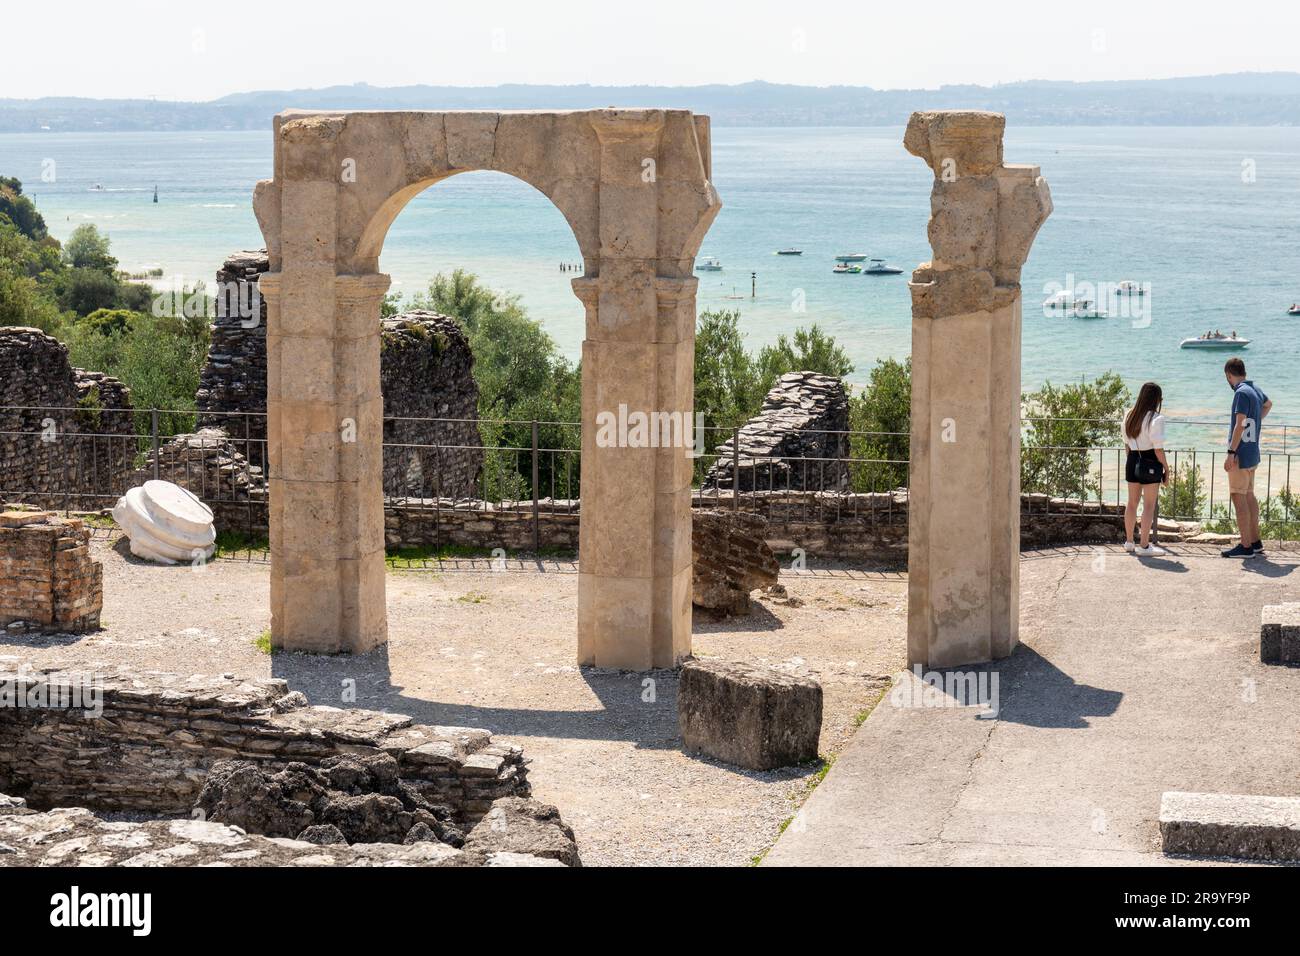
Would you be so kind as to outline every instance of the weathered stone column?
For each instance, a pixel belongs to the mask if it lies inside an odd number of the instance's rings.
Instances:
[[[913,113],[904,138],[907,150],[925,160],[935,173],[928,232],[934,259],[916,269],[912,281],[912,416],[909,495],[909,663],[944,668],[1009,656],[1018,642],[1021,312],[1020,271],[1036,232],[1052,210],[1050,193],[1036,166],[1003,166],[1002,136],[1006,120],[1002,115],[970,110]]]
[[[264,273],[258,286],[268,305],[268,445],[269,449],[272,643],[276,648],[323,653],[364,652],[386,642],[382,469],[382,399],[380,389],[380,302],[390,283],[388,275],[321,275],[295,266],[286,252],[282,273]]]
[[[691,544],[690,491],[692,461],[681,439],[689,440],[692,408],[696,279],[660,274],[660,174],[672,172],[661,167],[662,110],[603,114],[592,121],[600,144],[599,216],[599,259],[587,264],[592,277],[574,280],[574,290],[586,307],[586,337],[582,350],[583,372],[580,565],[578,638],[580,663],[639,670],[674,666],[690,653]],[[674,440],[663,448],[662,429],[651,425],[651,447],[632,428],[613,445],[601,441],[600,418],[630,418],[637,412],[679,424]]]

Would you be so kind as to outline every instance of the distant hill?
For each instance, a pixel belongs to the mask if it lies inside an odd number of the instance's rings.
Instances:
[[[930,108],[980,108],[1000,111],[1020,125],[1300,125],[1300,73],[1240,73],[1154,80],[1085,82],[1029,81],[988,87],[961,84],[932,90],[877,90],[866,87],[809,87],[758,82],[687,87],[632,86],[628,87],[506,85],[491,87],[414,86],[383,88],[362,84],[317,89],[239,93],[208,102],[72,98],[0,99],[0,132],[35,131],[267,129],[272,115],[288,107],[340,109],[555,109],[618,106],[661,106],[687,108],[711,115],[718,126],[900,126],[913,110]]]

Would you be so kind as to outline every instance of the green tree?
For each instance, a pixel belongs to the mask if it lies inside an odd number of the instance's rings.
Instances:
[[[1026,427],[1022,443],[1022,492],[1084,499],[1101,495],[1100,471],[1094,470],[1096,449],[1118,445],[1121,439],[1121,417],[1131,400],[1131,394],[1119,376],[1108,371],[1091,382],[1056,386],[1047,381],[1040,389],[1023,397],[1023,418]]]
[[[758,360],[760,386],[764,395],[772,387],[781,375],[796,371],[810,371],[843,378],[854,372],[854,366],[845,350],[829,335],[814,324],[808,327],[795,329],[793,344],[785,334],[780,335],[776,344],[764,347],[760,352]]]
[[[532,462],[532,420],[539,421],[539,495],[576,498],[579,491],[579,430],[565,423],[578,421],[581,414],[581,369],[566,360],[542,325],[528,316],[515,296],[502,296],[483,286],[473,274],[457,269],[449,276],[440,274],[432,280],[426,292],[411,297],[409,308],[426,309],[457,318],[465,329],[474,358],[474,378],[479,390],[480,433],[485,447],[502,446],[485,456],[483,487],[486,497],[496,500],[531,496]]]
[[[731,435],[734,427],[742,424],[759,410],[764,393],[754,357],[744,348],[744,336],[739,330],[740,312],[732,310],[704,311],[698,317],[695,344],[695,413],[703,415],[705,427],[705,455],[709,455]],[[700,459],[700,467],[707,467],[707,459]]]
[[[860,492],[893,490],[907,485],[910,449],[911,357],[902,362],[892,359],[880,359],[871,371],[868,385],[850,399],[850,429],[857,434],[850,435],[851,473],[853,489]]]
[[[89,269],[111,274],[117,268],[117,261],[110,253],[110,242],[107,236],[101,235],[93,224],[83,224],[76,228],[63,247],[63,261],[73,269]]]
[[[8,220],[26,237],[35,241],[46,239],[48,234],[45,222],[29,197],[23,195],[22,184],[17,178],[0,176],[0,217]]]

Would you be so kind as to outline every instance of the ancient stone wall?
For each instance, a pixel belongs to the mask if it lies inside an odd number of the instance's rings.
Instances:
[[[375,711],[307,705],[301,694],[290,694],[284,680],[192,676],[82,669],[23,671],[0,668],[0,703],[0,792],[23,798],[35,809],[76,806],[109,811],[132,810],[160,813],[189,813],[214,761],[244,758],[276,771],[293,761],[315,766],[331,755],[387,753],[398,761],[400,776],[432,803],[447,805],[460,823],[476,823],[498,798],[529,795],[525,762],[519,746],[494,741],[486,729],[421,726],[408,717]]]
[[[120,494],[136,450],[134,418],[128,390],[120,381],[101,373],[84,371],[70,366],[67,348],[55,338],[34,328],[4,327],[0,329],[0,499],[22,500],[38,506],[88,508],[100,505]]]
[[[848,458],[848,396],[843,382],[836,377],[806,371],[783,374],[766,396],[759,414],[740,427],[738,460],[733,436],[716,449],[717,459],[705,477],[705,487],[735,488],[732,473],[739,466],[739,490],[798,490],[835,491],[846,487],[849,475],[843,459]]]
[[[473,359],[464,331],[455,319],[429,311],[415,310],[382,320],[381,391],[384,398],[384,450],[383,481],[385,494],[418,497],[474,497],[484,458],[477,423],[478,390],[472,375]],[[269,270],[269,259],[266,250],[233,252],[216,275],[218,308],[196,398],[200,427],[221,427],[252,462],[265,469],[267,389],[266,305],[261,296],[252,294],[260,276]],[[431,418],[448,420],[436,422],[414,421]]]
[[[266,436],[265,418],[261,417],[266,410],[266,306],[260,296],[253,295],[259,276],[269,269],[269,261],[265,250],[245,251],[231,253],[216,275],[218,309],[212,326],[208,356],[202,369],[196,399],[199,427],[220,427],[242,439],[246,427],[251,440],[264,441]],[[255,413],[249,417],[230,413]]]
[[[384,398],[383,457],[383,485],[385,494],[425,497],[474,498],[484,458],[477,422],[478,389],[472,375],[473,357],[464,331],[454,318],[419,309],[382,320],[381,389]]]
[[[27,630],[66,633],[80,633],[98,629],[102,604],[102,565],[90,558],[89,533],[80,519],[60,518],[39,512],[0,512],[0,627],[13,631]]]
[[[692,601],[695,605],[728,614],[747,614],[751,608],[750,592],[777,584],[779,565],[767,542],[768,522],[763,516],[750,512],[700,508],[693,511],[692,549],[693,553]]]

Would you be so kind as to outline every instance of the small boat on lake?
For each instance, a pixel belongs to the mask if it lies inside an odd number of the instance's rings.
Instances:
[[[1145,288],[1137,282],[1132,280],[1123,280],[1117,284],[1115,291],[1119,295],[1133,296],[1131,295],[1144,296],[1146,293]]]
[[[1096,306],[1089,298],[1082,296],[1076,297],[1071,291],[1059,291],[1044,301],[1043,306],[1045,316],[1066,316],[1083,319],[1102,319],[1109,318],[1108,314]]]
[[[903,269],[887,265],[883,259],[873,258],[864,270],[864,274],[879,275],[892,275],[901,274]]]
[[[700,259],[696,266],[696,271],[722,271],[722,265],[719,258],[711,256],[705,256]]]
[[[835,256],[835,261],[842,263],[855,263],[864,261],[869,257],[864,253],[853,253],[851,254],[844,254]]]
[[[1235,332],[1230,336],[1215,332],[1185,339],[1180,344],[1180,348],[1187,349],[1202,349],[1219,350],[1244,348],[1249,345],[1251,340],[1237,336]]]
[[[833,273],[840,274],[861,274],[863,270],[861,266],[844,262],[841,262],[832,268]]]
[[[1293,316],[1300,316],[1300,304],[1294,304],[1287,310],[1287,314]]]
[[[783,256],[799,256],[803,254],[803,250],[792,247],[778,250],[775,254]]]

